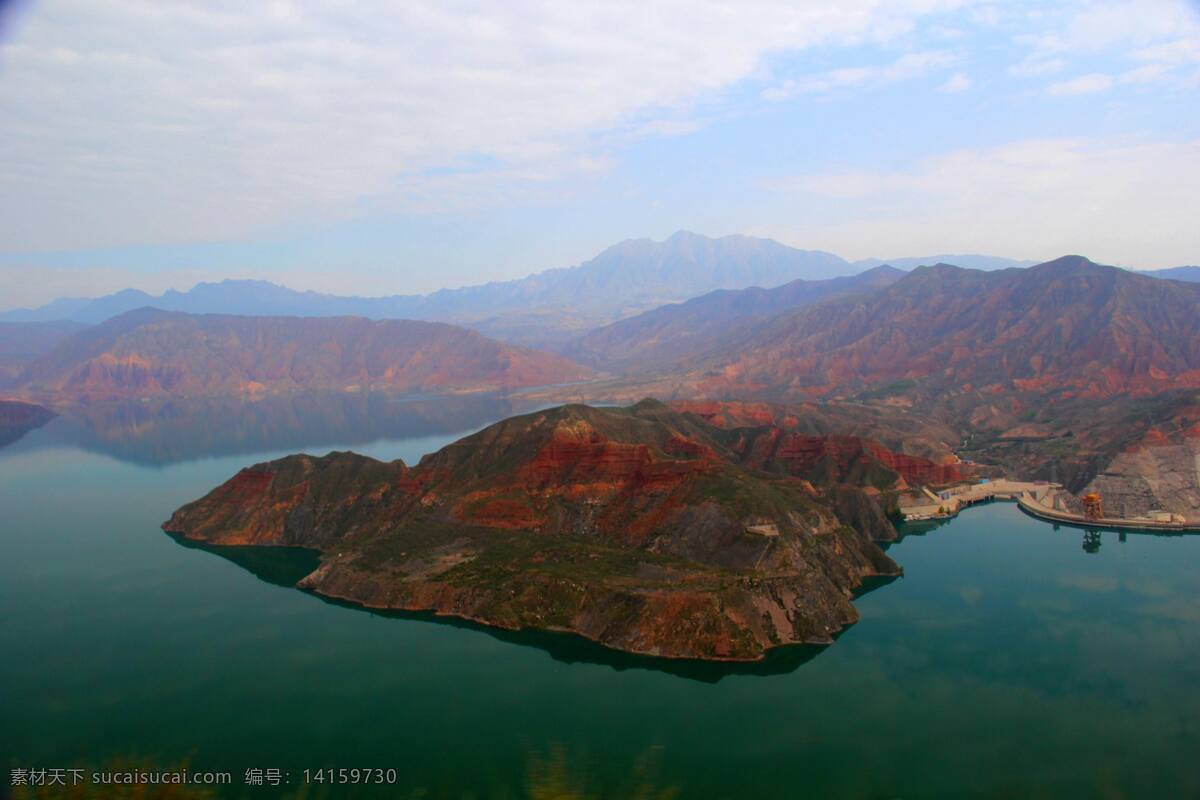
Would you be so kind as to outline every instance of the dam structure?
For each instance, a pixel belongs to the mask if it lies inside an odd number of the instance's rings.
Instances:
[[[1163,511],[1152,511],[1142,516],[1126,518],[1104,516],[1099,496],[1090,494],[1083,513],[1072,511],[1067,498],[1075,499],[1060,484],[1044,481],[1018,481],[1003,478],[977,483],[957,485],[936,491],[922,487],[920,496],[910,496],[901,500],[899,510],[906,521],[944,519],[954,517],[963,509],[979,503],[997,500],[1016,501],[1023,511],[1032,516],[1055,523],[1095,529],[1130,530],[1183,533],[1200,532],[1200,520],[1189,519],[1179,514]]]

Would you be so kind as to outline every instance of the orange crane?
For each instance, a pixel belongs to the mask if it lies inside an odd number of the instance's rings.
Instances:
[[[1104,516],[1101,494],[1095,492],[1091,492],[1083,496],[1082,500],[1085,519],[1094,520],[1102,519]]]

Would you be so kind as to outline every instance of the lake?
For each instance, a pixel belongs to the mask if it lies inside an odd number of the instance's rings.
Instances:
[[[631,797],[645,787],[687,798],[1196,797],[1200,787],[1200,537],[1085,532],[1033,520],[1008,503],[980,506],[941,526],[909,527],[889,552],[906,570],[902,579],[874,584],[856,602],[863,619],[826,648],[787,648],[757,666],[678,663],[621,655],[565,635],[504,633],[416,614],[379,614],[329,602],[289,587],[313,562],[305,551],[205,548],[181,544],[158,528],[176,506],[202,495],[245,465],[300,450],[319,454],[340,448],[411,461],[515,409],[503,398],[418,399],[406,402],[343,397],[326,403],[288,400],[265,406],[133,405],[62,417],[0,450],[0,642],[0,758],[6,768],[96,766],[118,758],[233,772],[229,797],[266,797],[270,790],[242,786],[245,769],[280,769],[297,793],[305,768],[395,768],[398,785],[381,794],[405,797],[527,797],[534,789],[578,788],[576,796]],[[340,790],[315,796],[371,795]]]

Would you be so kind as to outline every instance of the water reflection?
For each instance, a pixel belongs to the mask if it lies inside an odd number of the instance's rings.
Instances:
[[[17,403],[9,403],[0,399],[0,449],[18,441],[28,433],[45,425],[54,417],[53,412],[36,406],[23,406]]]
[[[894,546],[899,544],[908,537],[922,537],[950,523],[952,518],[944,518],[915,521],[895,521],[893,524],[897,533],[896,539],[889,542],[880,542],[878,546],[885,551]]]
[[[94,404],[69,408],[29,446],[72,445],[137,464],[159,466],[202,458],[337,445],[359,445],[383,439],[404,439],[464,431],[522,411],[516,400],[500,395],[470,395],[446,397],[405,397],[376,393],[318,393],[268,397],[255,400],[236,398],[166,399],[153,401]]]
[[[323,602],[373,616],[398,620],[427,622],[482,633],[500,641],[542,651],[558,662],[566,664],[586,664],[604,666],[618,672],[629,670],[650,670],[698,682],[714,684],[729,676],[770,676],[790,673],[824,653],[831,645],[793,645],[772,649],[763,660],[755,662],[718,662],[689,659],[672,659],[627,653],[605,647],[575,634],[530,629],[514,631],[497,628],[455,617],[441,616],[431,612],[415,612],[366,608],[357,604],[313,594]]]
[[[374,609],[345,601],[312,594],[322,602],[358,613],[389,619],[424,622],[482,633],[503,642],[541,650],[556,661],[567,664],[581,663],[606,666],[616,671],[635,669],[652,670],[703,683],[715,683],[731,675],[762,676],[780,675],[793,672],[827,650],[830,645],[795,645],[772,649],[763,660],[756,662],[717,662],[683,659],[671,659],[626,653],[605,647],[574,634],[533,630],[511,631],[433,612]],[[259,546],[220,546],[197,542],[168,533],[180,546],[207,552],[232,562],[262,580],[275,585],[292,587],[319,565],[319,553],[302,548]],[[896,576],[883,576],[865,580],[854,594],[857,599],[896,580]]]
[[[1128,535],[1151,537],[1177,537],[1190,535],[1185,532],[1174,531],[1121,529],[1116,527],[1075,524],[1068,522],[1048,522],[1030,513],[1017,504],[1001,500],[992,500],[976,504],[963,512],[962,516],[970,517],[977,510],[993,504],[1014,505],[1028,518],[1045,524],[1056,533],[1064,531],[1081,533],[1081,550],[1088,555],[1098,554],[1103,544],[1103,533],[1116,534],[1120,543],[1126,543]],[[898,534],[894,541],[880,543],[881,549],[886,550],[899,544],[908,537],[922,537],[954,521],[960,517],[949,517],[941,519],[914,521],[898,521],[893,524]]]
[[[306,548],[274,546],[235,546],[215,545],[196,542],[176,534],[168,533],[170,537],[183,547],[207,552],[225,559],[243,568],[261,580],[274,585],[294,588],[297,582],[317,568],[320,562],[320,552]]]

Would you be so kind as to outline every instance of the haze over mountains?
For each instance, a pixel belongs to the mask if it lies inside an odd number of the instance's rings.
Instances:
[[[1141,273],[1151,276],[1166,279],[1190,282],[1200,282],[1200,266],[1182,266],[1178,267],[1155,270],[1148,270]]]
[[[39,322],[0,322],[0,383],[15,378],[22,368],[30,362],[50,351],[64,339],[87,328],[87,324],[66,320]]]
[[[549,270],[518,280],[443,290],[427,295],[398,295],[386,297],[351,297],[292,290],[269,282],[241,280],[199,284],[186,292],[171,290],[156,296],[132,288],[99,298],[62,298],[41,307],[0,312],[0,321],[16,322],[66,320],[93,324],[143,306],[190,313],[316,316],[362,316],[375,319],[400,318],[456,322],[510,342],[540,346],[667,303],[683,301],[714,290],[777,286],[797,279],[818,280],[852,275],[883,263],[875,258],[852,263],[828,252],[795,249],[769,239],[741,236],[711,238],[682,230],[660,242],[647,239],[628,240],[609,247],[594,258],[575,267]],[[983,256],[962,256],[961,265],[993,268],[1024,265],[1014,260]],[[939,259],[899,258],[902,264],[932,263]]]
[[[372,319],[410,319],[452,322],[512,344],[561,350],[564,343],[610,323],[672,303],[683,302],[712,291],[777,287],[796,280],[817,281],[851,276],[885,264],[904,270],[935,263],[987,270],[1028,266],[1034,262],[974,254],[868,259],[851,262],[828,252],[796,249],[768,239],[737,235],[713,238],[681,230],[663,241],[644,239],[627,240],[611,246],[592,259],[574,267],[547,270],[521,279],[438,291],[431,294],[376,297],[343,296],[295,290],[262,280],[233,280],[199,284],[187,291],[169,290],[158,296],[130,288],[99,298],[61,298],[38,308],[0,311],[0,322],[69,321],[93,325],[125,312],[147,306],[171,311],[262,316],[360,316]],[[1179,280],[1200,280],[1200,268],[1186,267],[1147,273]]]
[[[530,313],[545,309],[574,312],[590,319],[612,318],[717,289],[780,284],[799,277],[826,278],[860,271],[834,254],[794,249],[770,240],[743,236],[730,236],[714,239],[682,231],[661,242],[644,239],[622,241],[576,267],[547,270],[522,279],[440,291],[427,295],[398,295],[386,297],[349,297],[297,291],[263,281],[228,281],[200,284],[188,292],[169,291],[157,296],[130,289],[97,299],[60,299],[40,308],[3,312],[0,320],[17,321],[64,319],[93,323],[144,305],[191,313],[238,313],[264,315],[332,316],[353,315],[369,317],[484,321],[502,312]]]
[[[145,308],[126,313],[70,336],[23,369],[14,379],[24,396],[49,402],[166,396],[190,397],[323,390],[385,390],[397,392],[468,391],[507,389],[573,381],[588,377],[589,371],[558,355],[498,343],[477,333],[443,323],[403,320],[374,321],[353,317],[312,318],[193,315]]]
[[[919,267],[940,263],[947,263],[966,268],[984,270],[993,270],[1036,265],[1037,261],[1013,259],[1004,257],[976,254],[940,254],[920,257],[900,257],[888,259],[870,258],[858,260],[852,263],[856,268],[865,269],[887,265],[906,271]]]

